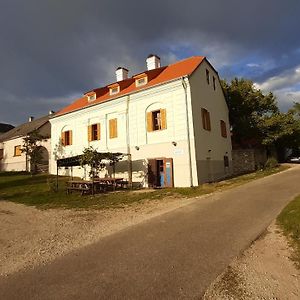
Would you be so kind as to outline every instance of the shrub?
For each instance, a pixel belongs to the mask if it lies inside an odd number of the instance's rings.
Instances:
[[[277,159],[275,157],[272,157],[268,158],[265,164],[265,169],[271,169],[279,166]]]

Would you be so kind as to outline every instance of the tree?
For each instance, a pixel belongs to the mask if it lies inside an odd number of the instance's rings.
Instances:
[[[40,145],[40,142],[45,138],[41,135],[35,130],[27,135],[27,136],[23,138],[23,144],[21,148],[21,152],[25,153],[26,157],[26,169],[28,172],[28,165],[27,163],[29,159],[30,165],[30,172],[34,175],[37,171],[37,164],[39,164],[43,158],[42,153],[42,149]]]
[[[279,112],[274,94],[270,93],[265,96],[260,90],[256,89],[252,81],[245,79],[234,78],[229,84],[222,80],[222,84],[229,110],[229,117],[232,128],[233,135],[233,139],[237,144],[242,145],[245,143],[260,144],[263,138],[258,124],[263,117]]]
[[[264,145],[267,149],[276,149],[279,159],[283,159],[284,149],[288,148],[293,149],[298,149],[300,144],[300,104],[296,103],[287,113],[280,112],[277,106],[276,99],[272,93],[263,94],[260,90],[256,89],[252,81],[244,79],[235,79],[229,84],[224,81],[222,83],[229,109],[229,116],[233,134],[233,142],[241,146],[252,147]]]
[[[121,153],[115,153],[107,152],[105,153],[101,152],[97,152],[94,148],[90,146],[90,147],[84,149],[82,154],[80,164],[81,162],[81,166],[88,165],[90,168],[89,176],[92,178],[99,175],[99,172],[105,168],[107,164],[111,165],[115,173],[115,164],[122,159],[124,155]]]

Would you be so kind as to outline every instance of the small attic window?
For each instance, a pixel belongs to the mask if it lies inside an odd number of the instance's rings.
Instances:
[[[141,78],[136,79],[135,84],[136,82],[136,87],[142,86],[146,84],[147,84],[148,80],[147,82],[147,77],[146,76]]]
[[[88,94],[87,98],[89,102],[92,101],[96,100],[96,93],[93,94],[89,95]]]
[[[118,86],[116,87],[114,87],[110,88],[110,95],[114,95],[120,92],[120,87]]]

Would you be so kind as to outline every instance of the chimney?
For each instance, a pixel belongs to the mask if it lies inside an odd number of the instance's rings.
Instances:
[[[31,115],[28,120],[30,122],[32,122],[34,119],[33,115],[32,117]]]
[[[158,68],[160,68],[161,64],[160,66],[160,57],[159,57],[156,55],[151,54],[147,57],[146,61],[147,65],[147,70],[152,70]]]
[[[49,110],[48,115],[51,115],[55,113],[53,110]]]
[[[124,81],[122,80],[128,79],[128,72],[129,72],[126,68],[120,67],[118,67],[116,71],[116,77],[117,81]]]

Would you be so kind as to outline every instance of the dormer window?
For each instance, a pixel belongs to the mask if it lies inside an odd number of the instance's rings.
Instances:
[[[135,84],[136,82],[136,87],[142,86],[146,84],[147,84],[148,80],[147,81],[147,76],[146,76],[136,79]]]
[[[96,100],[96,93],[92,93],[94,94],[87,95],[87,98],[89,102],[92,101]]]
[[[109,89],[110,95],[114,95],[119,93],[120,91],[120,86],[113,86],[115,87],[110,87],[110,91]]]

